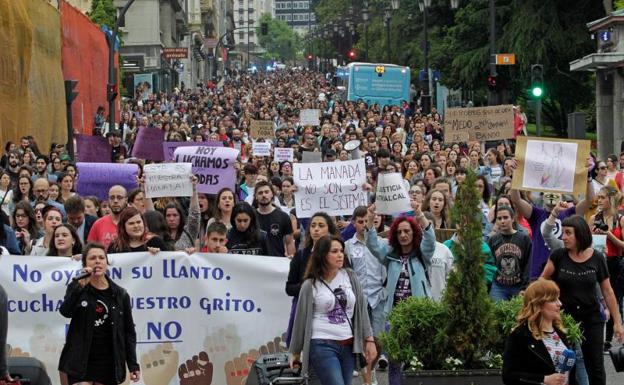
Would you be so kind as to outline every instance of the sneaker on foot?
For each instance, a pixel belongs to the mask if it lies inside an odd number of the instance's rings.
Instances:
[[[386,371],[389,365],[388,360],[385,355],[381,354],[378,360],[377,367],[377,369],[380,371]]]
[[[359,376],[359,372],[357,370],[353,370],[353,377],[357,377]]]

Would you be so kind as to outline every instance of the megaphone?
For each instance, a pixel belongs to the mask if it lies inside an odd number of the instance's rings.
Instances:
[[[354,139],[349,141],[344,145],[344,149],[348,151],[351,155],[351,159],[353,160],[361,158],[361,154],[359,150],[359,148],[361,144],[360,140],[356,139]]]

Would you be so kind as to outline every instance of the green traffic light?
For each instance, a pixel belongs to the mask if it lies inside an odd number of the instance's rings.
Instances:
[[[535,97],[541,97],[543,94],[543,89],[541,87],[537,87],[537,86],[532,88],[532,95]]]

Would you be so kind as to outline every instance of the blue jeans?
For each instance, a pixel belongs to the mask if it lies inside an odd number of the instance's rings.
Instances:
[[[585,367],[583,355],[581,345],[577,344],[573,347],[576,354],[576,361],[575,365],[576,369],[576,378],[578,385],[589,385],[589,381],[587,373]]]
[[[320,381],[321,385],[350,385],[353,377],[354,363],[354,358],[352,345],[341,345],[333,341],[321,339],[312,339],[310,344],[309,361],[313,369]]]
[[[492,282],[490,293],[490,297],[495,301],[509,300],[518,295],[521,290],[521,286],[503,286],[499,285],[495,282]]]

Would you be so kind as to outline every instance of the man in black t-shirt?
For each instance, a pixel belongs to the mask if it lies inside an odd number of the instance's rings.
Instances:
[[[259,226],[267,235],[267,247],[268,255],[275,256],[285,256],[292,258],[295,252],[295,246],[292,225],[289,215],[273,205],[274,193],[271,184],[266,181],[261,181],[256,184],[254,192],[254,205],[257,209]]]

